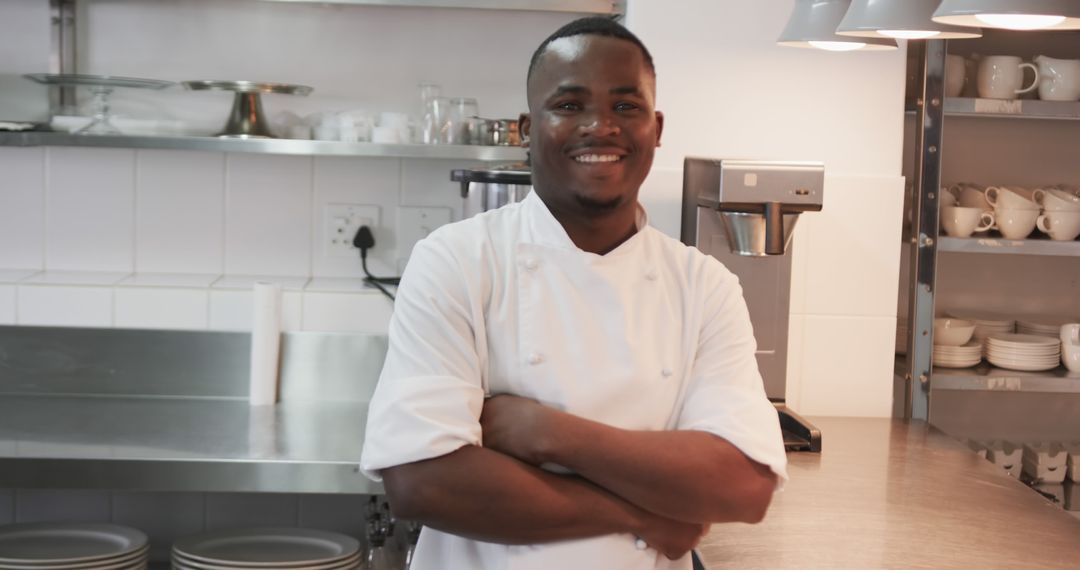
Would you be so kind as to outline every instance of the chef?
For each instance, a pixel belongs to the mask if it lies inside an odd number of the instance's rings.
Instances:
[[[651,228],[637,198],[660,141],[664,118],[655,108],[655,72],[651,56],[637,37],[607,18],[587,18],[567,24],[543,42],[533,56],[527,76],[528,111],[520,123],[531,155],[534,190],[524,201],[440,228],[415,247],[400,287],[389,331],[389,352],[370,408],[362,460],[363,472],[382,481],[397,517],[424,523],[412,569],[544,570],[570,568],[635,570],[690,569],[690,552],[712,523],[761,521],[774,492],[786,479],[786,463],[777,413],[766,397],[755,359],[755,342],[738,279],[717,261]]]

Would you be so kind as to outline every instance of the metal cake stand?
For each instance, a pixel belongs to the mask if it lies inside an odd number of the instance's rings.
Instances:
[[[235,92],[233,106],[224,130],[214,136],[229,138],[275,138],[262,112],[261,93],[273,93],[306,96],[314,90],[307,86],[288,84],[242,81],[198,80],[200,81],[186,81],[182,83],[188,90],[222,90]]]

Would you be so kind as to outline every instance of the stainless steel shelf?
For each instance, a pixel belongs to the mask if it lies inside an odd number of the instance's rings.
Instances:
[[[1036,239],[1014,240],[993,237],[985,238],[958,238],[942,236],[938,242],[938,252],[947,252],[982,254],[1010,254],[1048,256],[1080,256],[1080,241],[1055,241],[1047,239]]]
[[[0,400],[0,488],[62,488],[230,492],[347,493],[382,493],[381,486],[364,477],[358,468],[366,422],[366,402],[300,402],[260,408],[250,407],[245,400],[231,399],[4,395]]]
[[[1057,393],[1073,393],[1080,394],[1080,373],[1072,373],[1060,366],[1053,370],[1042,372],[1029,372],[1001,369],[984,362],[975,367],[967,369],[956,369],[940,367],[934,367],[931,379],[931,388],[939,390],[966,390],[989,391]]]
[[[614,0],[267,0],[281,2],[378,6],[424,8],[452,8],[557,12],[589,14],[618,14],[619,8]]]
[[[944,107],[944,111],[947,116],[963,116],[997,118],[1059,120],[1080,120],[1080,102],[1061,102],[1034,100],[1004,100],[973,98],[946,98]]]
[[[329,141],[281,139],[235,139],[207,137],[76,135],[52,132],[26,132],[22,133],[0,133],[0,146],[32,147],[37,146],[60,146],[185,150],[295,155],[343,156],[464,160],[483,161],[521,161],[526,155],[524,148],[495,146],[400,144],[352,143]]]

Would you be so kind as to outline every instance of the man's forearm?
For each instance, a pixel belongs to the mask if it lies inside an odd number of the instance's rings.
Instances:
[[[436,529],[479,540],[507,544],[531,544],[617,533],[637,533],[643,528],[649,515],[618,497],[580,478],[552,474],[492,450],[471,446],[467,446],[445,456],[382,470],[385,486],[397,516],[419,522]]]
[[[679,520],[702,523],[743,521],[756,523],[763,517],[775,487],[775,476],[766,466],[753,462],[730,443],[714,435],[698,431],[666,431],[652,432],[623,430],[567,414],[559,414],[548,437],[543,438],[539,455],[541,460],[561,465],[634,504],[653,513]]]

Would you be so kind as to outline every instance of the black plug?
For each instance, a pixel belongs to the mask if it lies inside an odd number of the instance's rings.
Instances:
[[[372,231],[368,226],[364,225],[358,229],[353,239],[352,244],[360,250],[361,254],[366,256],[366,251],[375,245],[375,240]]]

